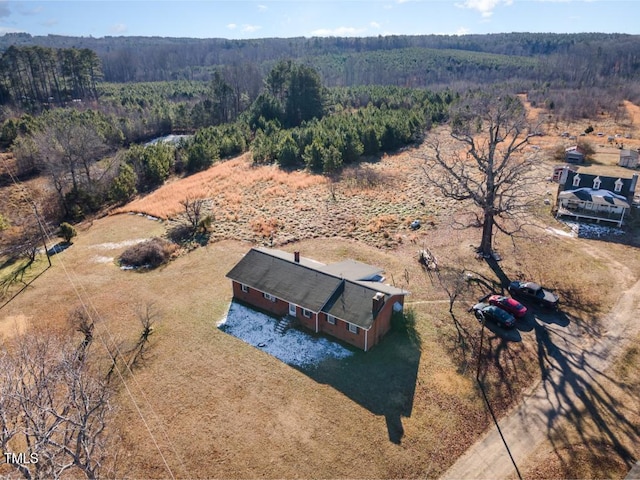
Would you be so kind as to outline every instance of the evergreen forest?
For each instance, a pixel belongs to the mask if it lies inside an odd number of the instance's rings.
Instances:
[[[12,154],[12,167],[3,167],[1,179],[42,177],[49,180],[51,195],[46,214],[51,221],[77,221],[110,205],[117,205],[160,186],[172,175],[187,175],[207,168],[214,163],[250,150],[255,164],[274,163],[286,169],[305,168],[318,174],[333,175],[344,166],[419,142],[426,129],[447,119],[448,108],[464,91],[498,85],[507,92],[525,94],[533,106],[543,107],[562,119],[588,118],[597,113],[617,114],[622,100],[640,101],[640,36],[618,34],[535,34],[525,33],[449,36],[438,35],[355,38],[305,38],[241,40],[144,37],[39,37],[23,33],[0,36],[0,147]],[[151,139],[172,134],[184,135],[177,143],[146,145]]]

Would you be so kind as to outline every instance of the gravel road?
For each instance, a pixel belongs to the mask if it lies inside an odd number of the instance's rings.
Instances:
[[[522,465],[535,448],[548,437],[562,420],[568,418],[577,418],[576,412],[584,410],[598,416],[596,405],[602,406],[602,396],[597,380],[623,351],[626,345],[640,333],[640,282],[638,274],[607,254],[605,242],[598,242],[599,247],[580,240],[581,247],[591,255],[606,258],[620,273],[621,283],[631,287],[622,291],[616,304],[610,313],[600,320],[597,331],[589,331],[582,327],[565,322],[547,323],[536,318],[531,333],[538,345],[540,363],[543,371],[541,381],[524,400],[499,422],[500,428],[511,453],[512,461],[497,428],[493,426],[471,447],[456,462],[444,475],[442,479],[493,479],[513,477],[517,474],[514,465]],[[615,444],[615,437],[611,432],[610,439]],[[616,406],[611,405],[612,412]]]

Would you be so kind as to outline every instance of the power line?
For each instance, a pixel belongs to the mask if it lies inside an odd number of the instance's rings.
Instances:
[[[150,436],[171,478],[175,480],[175,476],[165,457],[155,436],[149,424],[145,418],[140,407],[114,359],[114,368],[127,393]],[[88,303],[84,301],[77,286],[67,268],[64,261],[60,257],[59,262],[64,271],[68,281],[85,312],[94,323],[99,324],[95,321],[95,317],[102,319],[95,307],[91,302],[90,297],[84,288],[81,290],[87,295]],[[129,365],[124,361],[125,366],[148,407],[160,425],[169,444],[175,456],[179,460],[184,471],[188,473],[183,459],[178,453],[169,436],[163,427],[163,423],[159,418],[144,392],[138,383]],[[51,242],[52,234],[46,228],[46,223],[42,221],[34,201],[31,198],[26,200],[32,203],[38,224],[42,227],[43,243],[45,238]],[[116,351],[118,356],[124,360],[124,357],[105,322],[104,325],[105,329]],[[6,159],[2,157],[3,163],[13,182],[16,187],[28,189],[23,183],[21,186],[6,164]],[[107,353],[110,354],[110,349],[99,331],[98,336]],[[86,303],[90,304],[92,309],[96,315],[92,315]],[[47,255],[50,263],[50,258],[47,251]],[[81,287],[81,282],[77,282]]]

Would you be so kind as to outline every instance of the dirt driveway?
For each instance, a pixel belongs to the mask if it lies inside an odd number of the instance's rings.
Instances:
[[[615,433],[608,430],[606,417],[613,417],[618,427],[624,429],[629,436],[637,439],[637,431],[624,419],[628,409],[609,398],[602,384],[607,375],[606,371],[620,355],[624,349],[640,332],[640,324],[637,320],[640,309],[640,281],[636,273],[606,252],[607,243],[593,244],[581,241],[581,246],[587,253],[596,257],[605,257],[611,266],[619,271],[622,284],[630,287],[620,293],[619,298],[611,312],[599,321],[597,331],[590,331],[584,326],[573,325],[566,322],[545,322],[538,318],[533,321],[532,331],[538,346],[538,356],[542,373],[540,382],[511,413],[499,422],[504,441],[508,444],[512,460],[496,427],[492,426],[441,478],[448,479],[514,478],[517,473],[513,463],[521,467],[541,443],[550,438],[563,421],[579,422],[584,412],[593,417],[603,430],[603,436],[616,448],[621,447]]]

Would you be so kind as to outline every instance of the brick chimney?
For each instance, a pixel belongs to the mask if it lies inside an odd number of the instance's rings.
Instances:
[[[633,201],[635,196],[635,191],[637,187],[638,181],[638,174],[634,173],[632,177],[629,190],[628,199],[630,204],[634,202]]]
[[[301,262],[300,261],[300,252],[298,251],[294,251],[294,261],[297,263]]]
[[[372,303],[372,313],[374,317],[379,313],[383,306],[385,301],[385,297],[383,293],[382,292],[378,292],[373,296]]]

